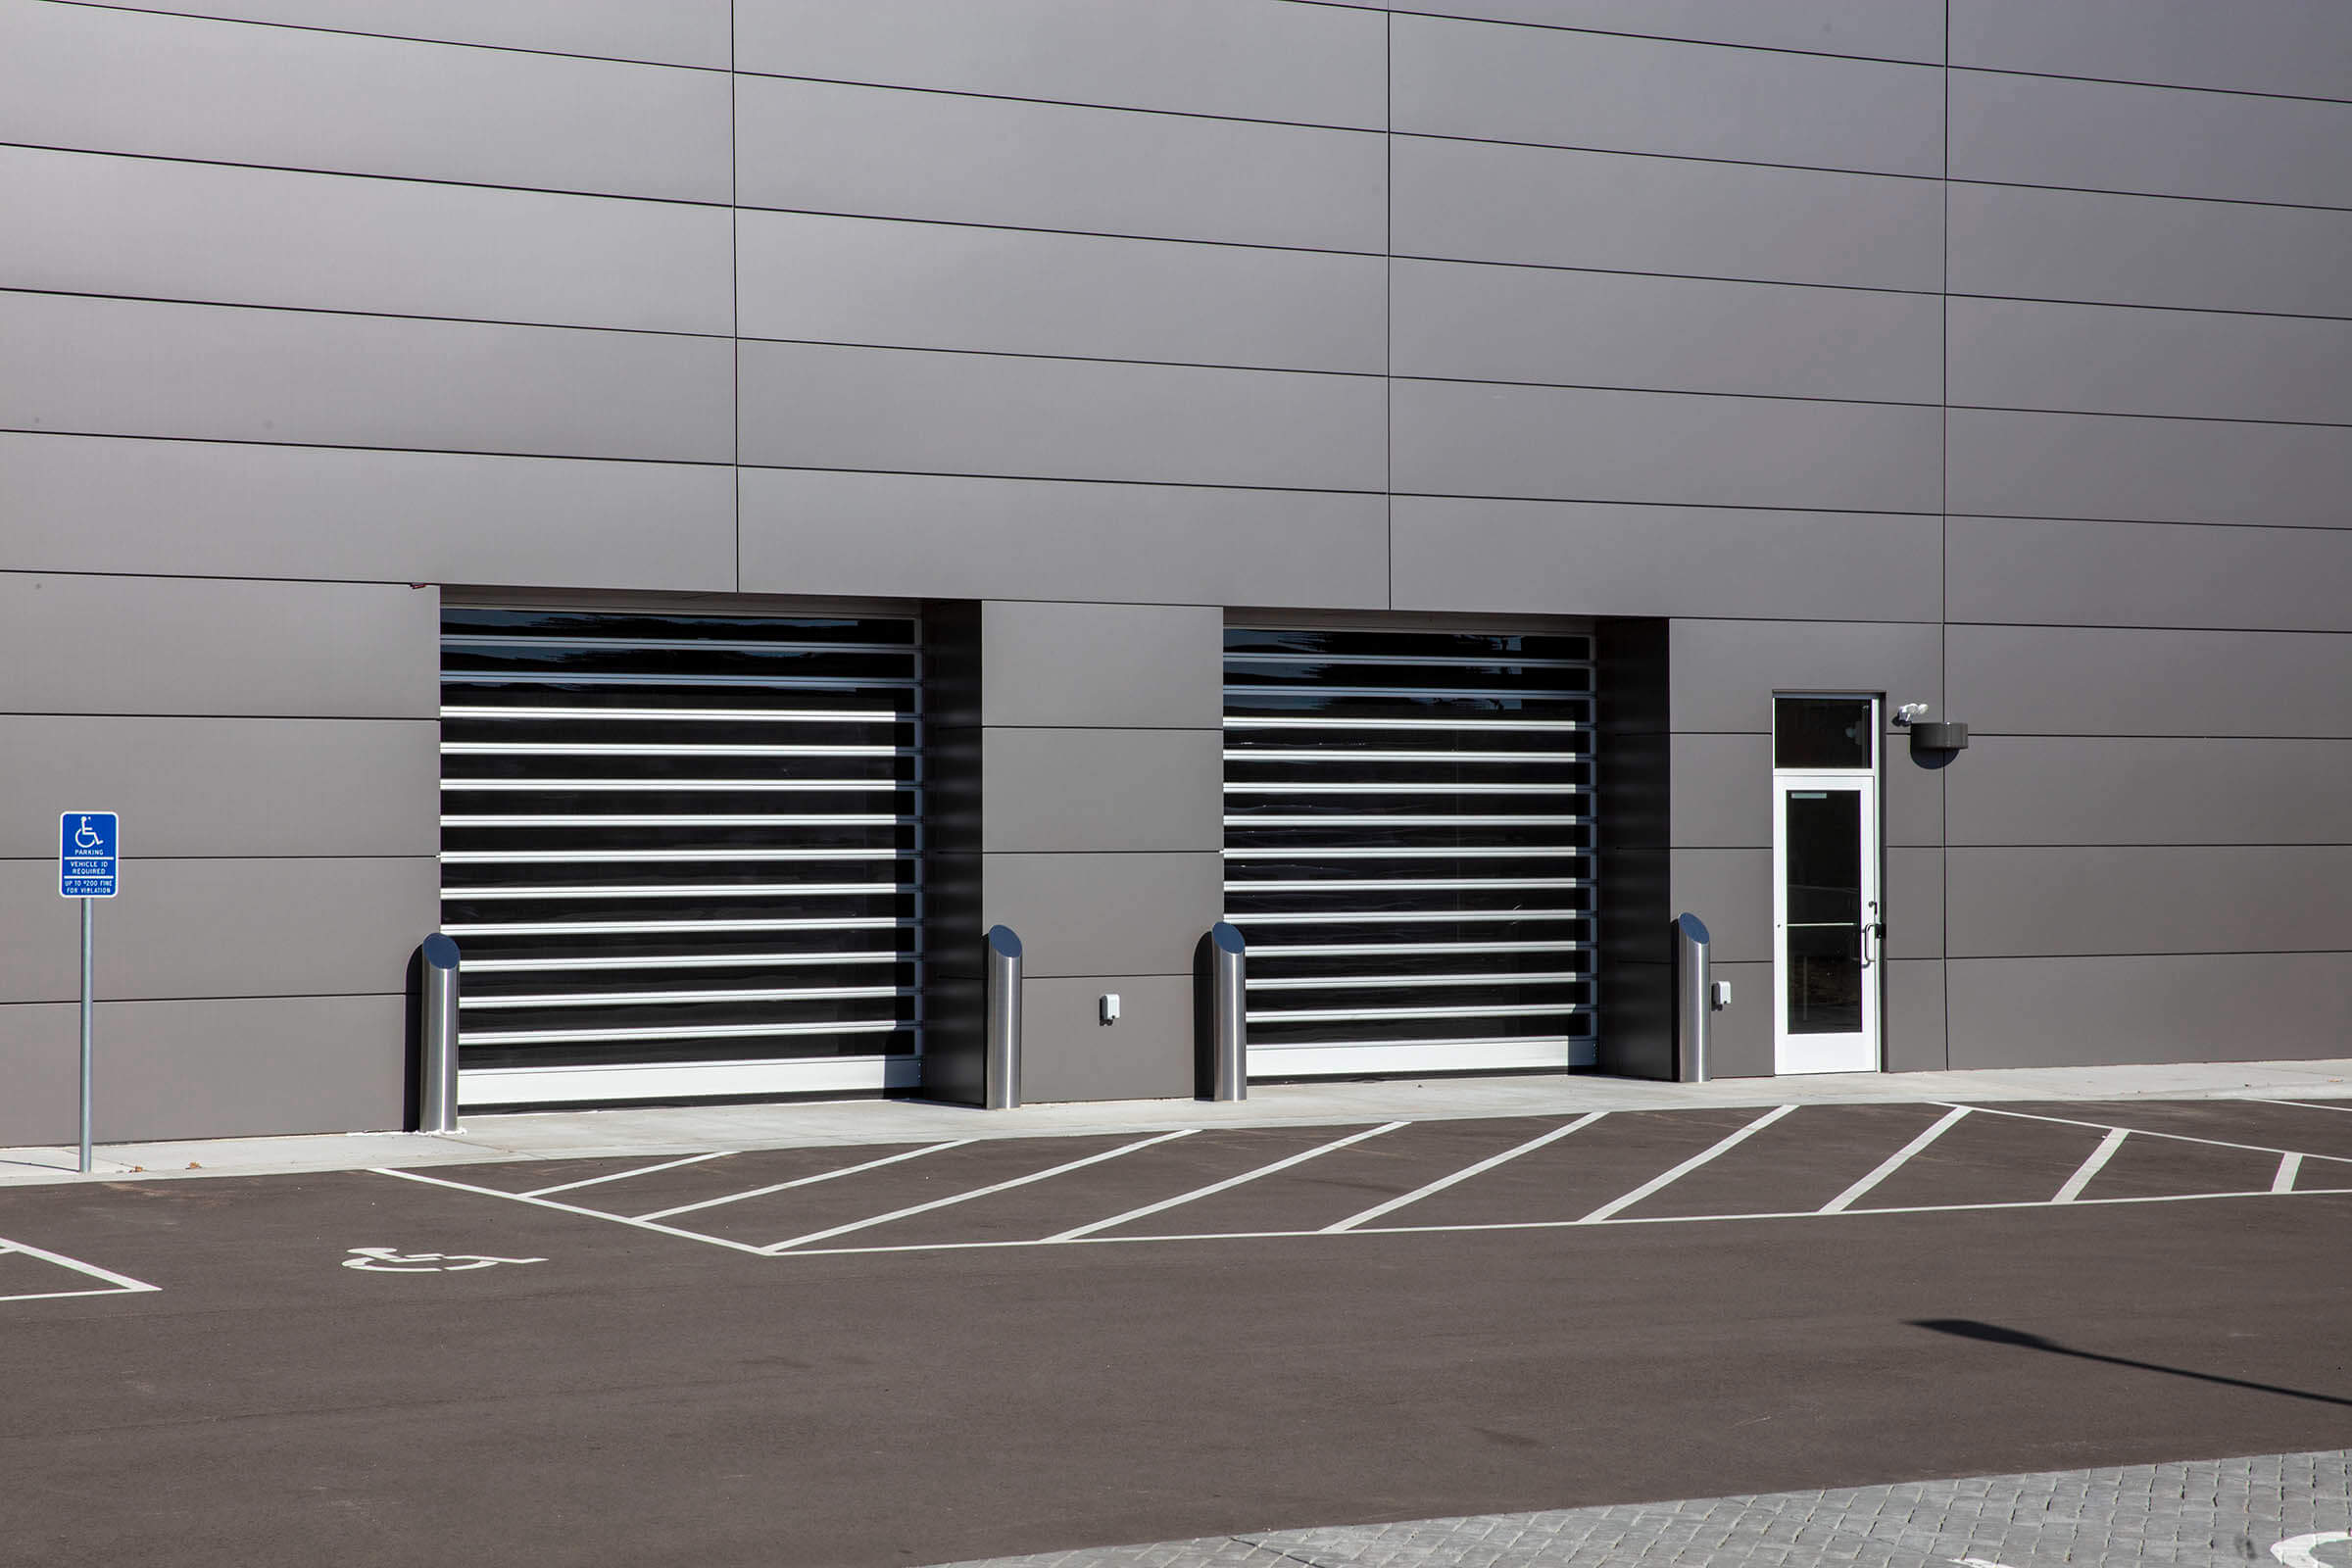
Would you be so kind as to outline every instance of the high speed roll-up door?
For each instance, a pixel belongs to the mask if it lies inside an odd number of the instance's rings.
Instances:
[[[919,1046],[920,652],[914,621],[855,615],[783,617],[501,608],[449,608],[443,617],[442,919],[461,950],[461,1104],[472,1108],[839,1093],[913,1083]]]
[[[1248,1032],[1251,1077],[1562,1068],[1593,1061],[1592,663],[1590,638],[1570,633],[1228,628],[1225,653],[1225,910],[1248,940]]]

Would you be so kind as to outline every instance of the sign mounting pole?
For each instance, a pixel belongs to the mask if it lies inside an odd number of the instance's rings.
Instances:
[[[95,899],[86,895],[81,900],[81,944],[79,1030],[79,1171],[88,1174],[92,1169],[92,1050],[94,1005],[93,987],[93,913]]]
[[[84,1174],[93,1170],[92,1137],[94,984],[93,915],[96,899],[116,897],[120,857],[119,814],[105,811],[70,811],[61,814],[59,863],[61,896],[80,900],[80,956],[78,1169]]]

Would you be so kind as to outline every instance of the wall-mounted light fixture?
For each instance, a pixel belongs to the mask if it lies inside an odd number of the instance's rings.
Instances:
[[[1954,752],[1968,748],[1969,742],[1969,727],[1964,721],[1917,721],[1910,728],[1912,749],[1916,752]]]
[[[1948,762],[1952,754],[1969,747],[1969,728],[1965,722],[1928,719],[1929,704],[1907,702],[1897,708],[1893,716],[1893,725],[1908,732],[1913,759],[1938,765]]]

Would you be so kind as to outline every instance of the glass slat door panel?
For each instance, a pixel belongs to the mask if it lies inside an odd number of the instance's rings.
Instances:
[[[1253,1078],[1590,1065],[1595,1013],[1591,641],[1570,634],[1234,628],[1226,633],[1226,911],[1249,941],[1249,1038]]]
[[[914,621],[865,616],[768,617],[451,606],[443,616],[442,923],[462,951],[461,1100],[473,1108],[838,1091],[907,1081],[919,1046],[920,642]]]

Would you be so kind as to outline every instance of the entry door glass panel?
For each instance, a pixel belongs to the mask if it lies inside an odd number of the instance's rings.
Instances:
[[[913,1077],[919,996],[920,653],[914,621],[863,616],[779,617],[452,606],[443,615],[442,921],[461,949],[461,1103],[479,1108],[881,1089]]]
[[[1863,1028],[1863,893],[1861,841],[1862,791],[1850,787],[1784,791],[1786,860],[1786,1028],[1790,1035],[1858,1034]]]

